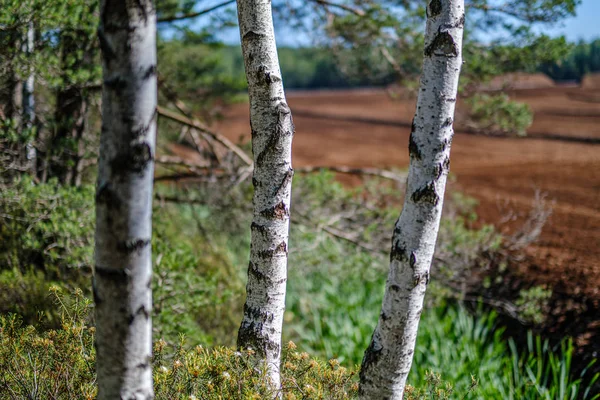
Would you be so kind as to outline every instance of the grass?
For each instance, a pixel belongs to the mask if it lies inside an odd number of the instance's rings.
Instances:
[[[227,197],[195,191],[180,194],[204,200],[204,205],[156,205],[153,244],[155,266],[154,293],[155,351],[154,374],[157,399],[228,398],[263,398],[268,395],[247,355],[225,346],[233,346],[242,310],[249,243],[249,188],[241,187]],[[322,174],[295,180],[297,210],[312,218],[293,222],[290,241],[289,282],[283,341],[294,341],[285,350],[283,367],[287,398],[356,398],[356,372],[378,317],[388,263],[385,254],[368,251],[332,236],[320,228],[341,210],[352,210],[351,219],[360,220],[363,231],[351,224],[343,226],[349,232],[357,231],[357,238],[374,241],[390,232],[397,209],[374,206],[365,208],[358,195],[332,183],[330,175]],[[15,246],[27,246],[27,265],[20,265],[14,249],[10,249],[11,268],[1,273],[18,272],[20,279],[16,288],[6,279],[6,295],[22,289],[21,281],[40,288],[33,302],[21,297],[15,311],[28,310],[26,324],[18,317],[5,315],[0,318],[0,393],[9,393],[8,398],[95,398],[93,334],[85,285],[72,296],[65,295],[88,272],[68,268],[70,264],[84,265],[89,258],[92,231],[88,222],[94,191],[85,188],[71,195],[27,183],[4,192],[3,199],[19,218],[3,226],[2,237],[11,237]],[[525,350],[506,340],[494,314],[481,311],[474,314],[447,300],[439,282],[432,282],[427,297],[427,308],[422,316],[407,399],[597,399],[591,388],[597,377],[573,375],[573,344],[567,339],[556,348],[532,335]],[[445,219],[437,249],[451,260],[472,259],[480,246],[499,246],[499,237],[488,226],[478,231],[469,230],[464,218]],[[74,259],[44,254],[47,244],[35,235],[61,244],[61,253]],[[52,317],[53,324],[36,323],[31,306],[43,306],[44,315]],[[35,262],[48,256],[47,265],[57,265],[49,277]],[[66,270],[77,278],[64,283],[56,279],[55,271]],[[51,285],[53,302],[39,292]],[[68,216],[54,218],[44,204]],[[38,213],[53,223],[35,224]],[[84,243],[76,253],[70,252],[71,243]],[[31,229],[19,240],[23,224]],[[376,198],[392,196],[385,188]],[[74,242],[74,234],[83,236]]]

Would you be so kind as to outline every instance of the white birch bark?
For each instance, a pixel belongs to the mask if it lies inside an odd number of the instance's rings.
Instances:
[[[100,8],[100,26],[98,31],[103,59],[102,125],[96,198],[96,234],[94,279],[93,283],[96,313],[96,332],[98,399],[153,399],[153,390],[151,368],[151,219],[156,123],[155,116],[157,97],[156,62],[156,17],[152,0],[102,0]]]
[[[246,299],[243,318],[238,335],[238,347],[252,348],[265,364],[273,388],[280,388],[280,365],[281,337],[286,291],[291,184],[293,173],[291,166],[291,148],[294,129],[290,110],[285,99],[275,40],[270,0],[237,0],[241,40],[250,100],[250,117],[254,163],[253,182],[254,190],[253,205],[254,209],[251,230],[251,246]]]
[[[28,129],[32,129],[35,122],[35,100],[34,93],[35,77],[33,72],[34,66],[30,65],[30,73],[23,85],[22,106],[24,127]],[[31,140],[29,140],[26,145],[25,154],[25,168],[30,171],[35,172],[36,150]],[[35,30],[33,22],[29,22],[26,38],[24,43],[25,51],[31,61],[33,55],[35,39]]]
[[[450,147],[453,135],[453,122],[458,82],[462,61],[462,38],[465,15],[464,0],[429,0],[427,7],[427,17],[423,70],[415,115],[409,142],[410,163],[406,197],[400,217],[396,223],[392,239],[390,265],[380,317],[361,366],[359,397],[363,399],[402,399],[406,380],[411,367],[420,317],[440,222],[443,199],[449,166]]]

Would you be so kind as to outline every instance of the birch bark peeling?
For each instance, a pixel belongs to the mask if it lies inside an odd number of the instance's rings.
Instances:
[[[102,125],[96,198],[96,232],[94,277],[93,284],[96,314],[96,332],[98,399],[153,399],[151,361],[152,346],[151,335],[151,222],[154,158],[155,152],[157,86],[156,67],[156,16],[152,0],[102,0],[100,7],[100,26],[98,31],[103,59]]]
[[[280,388],[280,365],[281,337],[286,291],[291,184],[293,173],[291,165],[291,149],[294,127],[290,110],[286,102],[275,42],[271,5],[270,0],[238,0],[238,17],[250,102],[250,117],[254,163],[253,180],[254,191],[253,204],[253,221],[251,227],[251,245],[246,299],[243,318],[238,335],[238,347],[252,348],[266,365],[268,376],[274,389]]]
[[[453,121],[459,76],[462,63],[462,39],[465,17],[464,0],[429,0],[427,7],[427,18],[423,70],[415,115],[409,142],[410,163],[406,195],[403,209],[393,231],[390,265],[380,317],[361,365],[359,397],[363,399],[402,399],[406,380],[411,367],[419,322],[440,222],[444,194],[449,165],[450,148],[453,135]]]

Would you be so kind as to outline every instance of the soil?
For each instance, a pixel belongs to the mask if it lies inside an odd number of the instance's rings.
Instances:
[[[600,73],[590,73],[592,74],[587,74],[583,79],[581,84],[583,88],[590,89],[594,89],[599,90],[600,88]]]
[[[488,83],[482,86],[482,89],[492,90],[513,89],[523,89],[546,88],[551,88],[556,86],[554,81],[546,75],[542,73],[537,73],[533,74],[516,72],[495,77]]]
[[[455,178],[451,186],[479,200],[477,212],[482,222],[494,224],[502,233],[511,234],[520,226],[531,209],[537,191],[553,206],[553,211],[538,240],[524,250],[526,254],[524,261],[514,265],[515,273],[533,285],[546,285],[554,291],[551,325],[547,329],[561,335],[575,334],[577,344],[597,352],[600,346],[600,105],[597,89],[586,89],[573,86],[555,86],[530,89],[515,89],[509,93],[512,97],[529,104],[536,114],[526,138],[510,137],[492,137],[467,133],[458,125],[452,147],[451,172]],[[415,100],[392,100],[383,89],[344,91],[292,92],[287,94],[296,127],[293,150],[294,166],[332,166],[406,168],[409,162],[407,146],[411,122],[415,107]],[[218,129],[232,140],[249,140],[248,104],[231,106]]]

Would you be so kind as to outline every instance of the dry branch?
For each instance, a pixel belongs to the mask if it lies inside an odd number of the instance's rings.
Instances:
[[[311,1],[318,4],[322,6],[336,8],[346,11],[361,17],[365,16],[365,14],[364,10],[357,8],[352,7],[344,4],[336,3],[331,1],[325,0],[309,0]]]
[[[236,0],[228,0],[213,6],[200,11],[186,14],[182,14],[168,17],[159,18],[156,23],[169,23],[183,20],[192,19],[211,12],[231,4],[235,3]]]
[[[191,119],[160,106],[157,106],[157,112],[159,115],[188,126],[209,135],[214,139],[233,152],[248,165],[253,165],[253,162],[245,152],[221,134],[210,130],[203,124],[199,121],[195,119]]]
[[[375,176],[403,183],[407,177],[403,173],[402,175],[394,173],[388,170],[373,168],[360,168],[344,166],[305,166],[294,169],[296,172],[307,173],[316,172],[323,169],[326,169],[334,172],[347,174]]]

